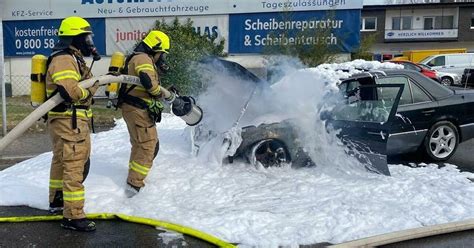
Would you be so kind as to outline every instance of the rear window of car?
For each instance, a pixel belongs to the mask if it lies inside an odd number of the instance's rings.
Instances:
[[[416,103],[426,102],[431,101],[430,97],[418,86],[414,83],[410,82],[411,90],[412,90],[413,102]]]

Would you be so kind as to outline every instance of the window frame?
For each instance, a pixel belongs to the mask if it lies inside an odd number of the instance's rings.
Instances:
[[[413,30],[413,16],[393,16],[392,19],[392,30]],[[407,29],[404,28],[405,18],[409,18],[410,20],[410,27]],[[394,29],[394,21],[397,17],[399,21],[399,29]]]
[[[378,18],[373,16],[365,16],[367,17],[362,17],[362,21],[361,24],[362,26],[360,31],[365,32],[377,31]],[[375,25],[374,29],[366,29],[365,23],[366,25],[366,19],[375,19]]]

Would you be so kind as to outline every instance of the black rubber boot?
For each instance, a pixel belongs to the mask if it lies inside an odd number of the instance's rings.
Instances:
[[[63,218],[62,222],[61,223],[61,227],[66,228],[64,229],[69,229],[77,231],[87,232],[94,231],[96,230],[96,226],[94,222],[86,219],[87,218],[79,219],[71,219]]]
[[[61,191],[56,191],[53,201],[49,205],[49,212],[53,214],[58,213],[63,211],[64,202],[63,201],[63,192]]]
[[[141,188],[130,184],[131,183],[127,183],[127,185],[125,191],[127,197],[130,198],[134,196],[139,192]]]

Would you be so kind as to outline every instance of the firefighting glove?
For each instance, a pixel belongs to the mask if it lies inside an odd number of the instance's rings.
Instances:
[[[149,108],[149,111],[155,113],[161,113],[164,108],[164,105],[160,102],[162,101],[157,100],[153,98],[152,98],[151,102],[148,108]]]

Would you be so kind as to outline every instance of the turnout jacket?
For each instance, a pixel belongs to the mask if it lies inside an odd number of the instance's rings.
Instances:
[[[148,54],[139,52],[132,57],[128,63],[128,69],[127,74],[135,76],[140,77],[142,85],[134,87],[128,94],[129,95],[140,98],[149,104],[151,101],[151,97],[156,98],[161,96],[160,87],[160,82],[156,68],[153,62],[153,58]],[[127,91],[130,86],[127,86]]]
[[[71,46],[70,46],[68,51],[62,51],[53,56],[47,69],[46,78],[46,92],[49,99],[55,92],[59,93],[65,99],[65,103],[60,104],[48,113],[48,117],[69,117],[73,115],[71,105],[77,106],[76,113],[78,118],[88,118],[92,117],[92,113],[90,109],[92,98],[89,94],[94,94],[99,86],[93,86],[89,88],[89,90],[80,87],[78,83],[83,80],[91,78],[92,76],[91,72],[79,50]]]

